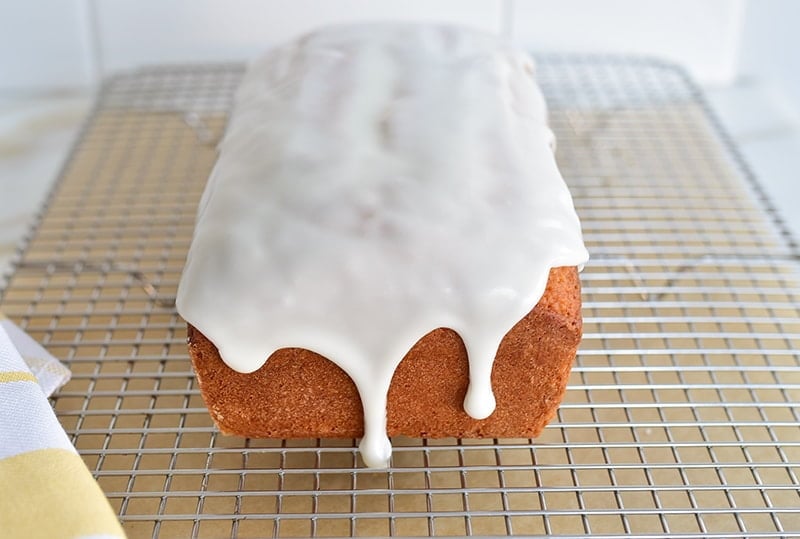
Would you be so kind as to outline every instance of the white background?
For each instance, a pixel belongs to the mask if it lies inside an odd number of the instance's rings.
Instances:
[[[149,63],[248,59],[271,44],[323,24],[347,21],[394,20],[423,20],[458,23],[513,37],[519,42],[537,50],[605,51],[656,55],[686,65],[695,77],[705,82],[726,82],[735,78],[747,0],[245,0],[48,0],[18,1],[4,0],[0,25],[0,90],[23,90],[89,86],[110,72]]]

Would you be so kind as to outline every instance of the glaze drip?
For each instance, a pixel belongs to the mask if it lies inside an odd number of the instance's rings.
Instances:
[[[571,198],[556,165],[544,99],[533,77],[532,59],[489,35],[449,27],[401,24],[381,24],[327,28],[270,51],[251,66],[242,82],[216,164],[200,203],[195,233],[177,295],[178,312],[216,345],[224,362],[239,372],[254,372],[280,347],[301,347],[317,352],[339,365],[355,382],[364,407],[365,433],[359,448],[367,466],[388,467],[392,449],[386,433],[386,400],[394,370],[410,348],[431,329],[449,326],[461,335],[469,355],[470,383],[464,405],[466,413],[478,419],[490,416],[495,406],[491,385],[491,368],[502,337],[540,301],[551,267],[583,265],[588,258]]]

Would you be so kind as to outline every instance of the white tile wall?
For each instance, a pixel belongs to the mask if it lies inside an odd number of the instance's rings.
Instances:
[[[88,21],[86,0],[41,0],[25,1],[1,0],[0,5],[0,90],[8,93],[66,87],[85,87],[93,82],[92,53]]]
[[[535,50],[549,50],[583,52],[611,52],[641,54],[661,57],[684,65],[701,82],[728,82],[736,75],[737,45],[741,28],[745,4],[744,0],[671,0],[667,1],[619,0],[590,1],[584,0],[512,0],[511,29],[514,39]]]
[[[0,91],[84,86],[113,71],[154,63],[235,60],[247,59],[271,44],[318,25],[340,22],[388,19],[440,21],[477,27],[493,32],[512,33],[516,39],[532,49],[621,52],[662,56],[684,64],[700,81],[726,81],[733,77],[745,0],[307,0],[36,0],[26,1],[0,0]]]
[[[784,113],[791,116],[794,123],[800,126],[800,61],[798,27],[800,23],[800,3],[796,0],[761,0],[748,3],[746,12],[747,18],[741,39],[740,72],[742,76],[767,82],[771,98]]]
[[[148,63],[227,60],[249,58],[271,45],[320,25],[343,22],[385,20],[438,21],[451,22],[498,33],[502,19],[502,0],[340,0],[330,1],[308,0],[231,0],[163,0],[144,9],[142,0],[117,0],[97,3],[97,14],[104,69],[114,71]]]

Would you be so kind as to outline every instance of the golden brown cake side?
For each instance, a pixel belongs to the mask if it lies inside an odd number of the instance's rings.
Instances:
[[[492,373],[492,384],[497,402],[496,411],[487,419],[477,420],[464,413],[463,404],[469,380],[467,355],[462,341],[454,331],[443,328],[432,330],[410,350],[396,370],[388,396],[388,434],[422,437],[535,437],[553,417],[561,401],[580,340],[582,330],[580,284],[576,267],[564,267],[551,270],[546,290],[537,306],[508,332],[498,350]],[[363,412],[356,386],[339,367],[318,354],[299,348],[277,350],[259,370],[248,374],[236,372],[223,363],[214,345],[198,330],[188,325],[189,351],[203,397],[215,422],[223,433],[252,437],[296,438],[301,437],[357,437],[363,435]]]

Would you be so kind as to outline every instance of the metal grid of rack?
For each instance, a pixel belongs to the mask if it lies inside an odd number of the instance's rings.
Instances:
[[[558,136],[558,160],[573,194],[593,258],[583,273],[585,336],[559,416],[537,440],[394,440],[395,454],[388,472],[360,468],[353,440],[250,440],[219,435],[202,404],[187,357],[184,325],[171,303],[192,232],[194,214],[241,70],[239,66],[178,67],[143,70],[107,82],[47,204],[21,252],[2,298],[2,310],[69,364],[74,379],[51,399],[59,418],[118,513],[130,538],[394,535],[646,535],[723,537],[800,536],[800,278],[797,248],[710,115],[693,83],[676,67],[641,59],[551,56],[539,61],[539,77],[552,109],[551,122]]]

